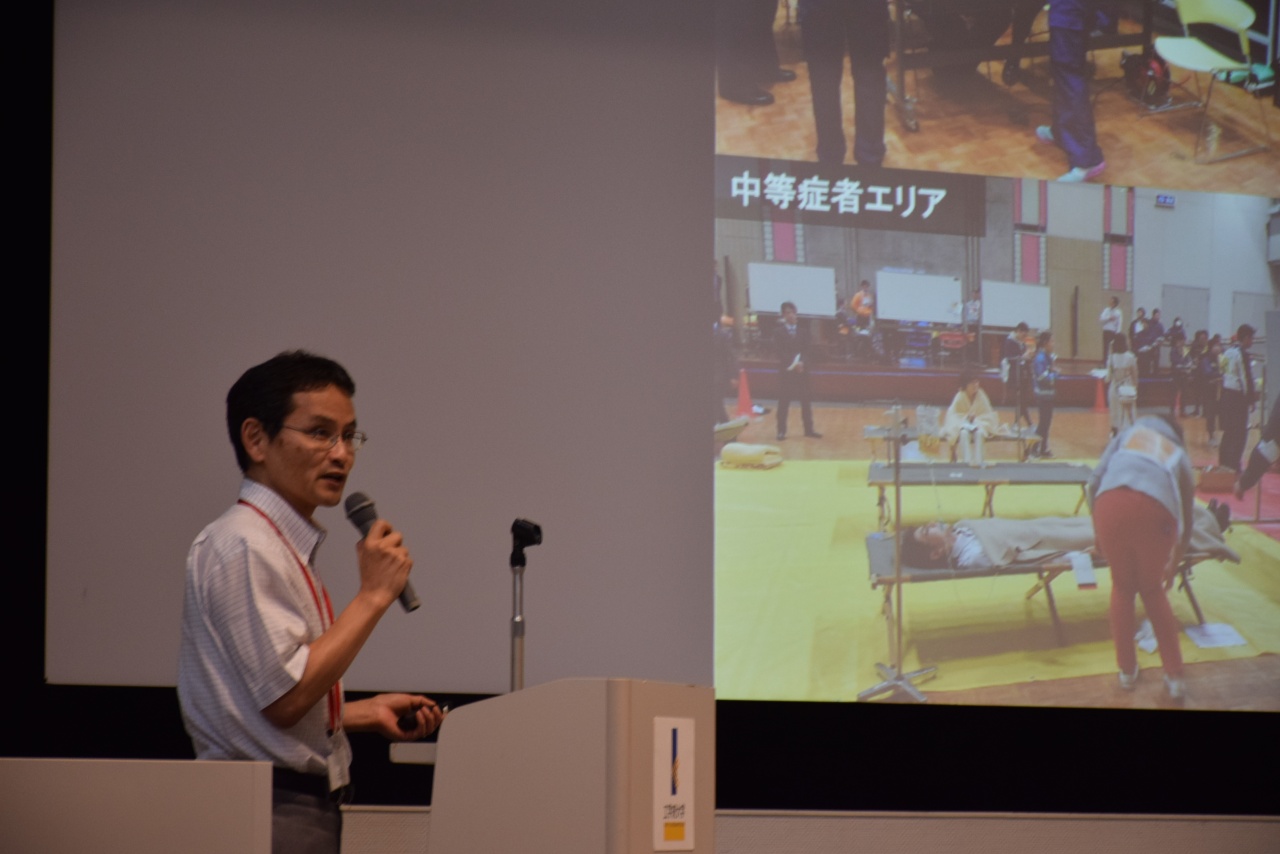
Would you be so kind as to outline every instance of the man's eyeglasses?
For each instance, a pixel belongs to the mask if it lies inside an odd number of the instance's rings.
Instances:
[[[322,445],[328,449],[332,449],[341,441],[353,452],[357,451],[367,442],[368,438],[366,434],[360,431],[354,431],[343,433],[337,433],[322,427],[307,429],[298,428],[287,425],[282,425],[283,429],[287,429],[301,433],[318,445]]]

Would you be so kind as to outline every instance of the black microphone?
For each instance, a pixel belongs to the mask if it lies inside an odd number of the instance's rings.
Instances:
[[[374,523],[379,517],[373,500],[363,493],[356,492],[349,494],[345,501],[345,509],[347,517],[360,532],[362,537],[366,536]],[[400,603],[405,612],[412,612],[420,607],[420,603],[410,583],[407,580],[399,596]]]

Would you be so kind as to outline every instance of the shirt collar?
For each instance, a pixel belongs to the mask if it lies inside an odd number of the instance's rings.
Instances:
[[[262,511],[277,527],[290,545],[298,554],[306,557],[309,564],[314,561],[315,552],[326,536],[326,530],[301,516],[283,497],[269,487],[246,477],[242,482],[239,498]]]

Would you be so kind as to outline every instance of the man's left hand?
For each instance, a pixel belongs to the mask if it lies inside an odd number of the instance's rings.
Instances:
[[[347,703],[344,712],[344,727],[350,731],[367,731],[378,732],[393,741],[410,741],[423,738],[436,730],[445,717],[445,713],[436,702],[425,696],[397,693],[389,693]],[[401,729],[400,724],[402,717],[416,725],[411,729]]]

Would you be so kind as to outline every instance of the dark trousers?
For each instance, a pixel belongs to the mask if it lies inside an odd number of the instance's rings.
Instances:
[[[1110,355],[1112,346],[1117,333],[1105,330],[1102,332],[1103,342],[1103,365],[1105,365]]]
[[[814,432],[809,376],[807,372],[781,370],[779,374],[779,395],[777,415],[777,434],[783,437],[787,432],[787,425],[791,400],[800,402],[803,428],[806,434]]]
[[[716,44],[719,85],[721,90],[754,87],[773,80],[779,65],[773,30],[773,24],[778,8],[778,0],[716,0]]]
[[[272,854],[339,854],[341,845],[342,815],[338,806],[328,798],[285,790],[277,787],[273,789]]]
[[[1173,383],[1174,399],[1171,403],[1171,413],[1181,418],[1185,410],[1195,402],[1191,399],[1193,395],[1190,374],[1186,369],[1174,368],[1170,370]]]
[[[1066,151],[1070,167],[1090,168],[1102,162],[1103,156],[1097,143],[1087,66],[1087,31],[1052,26],[1049,41],[1053,86],[1053,128],[1055,141]]]
[[[1050,429],[1053,418],[1054,408],[1054,402],[1052,398],[1047,399],[1038,398],[1038,411],[1039,421],[1037,425],[1036,432],[1040,439],[1039,451],[1043,453],[1049,450],[1048,442]]]
[[[1204,381],[1201,385],[1198,399],[1204,414],[1207,432],[1211,436],[1219,428],[1219,401],[1221,390],[1220,381],[1216,379]]]
[[[1014,423],[1024,422],[1028,427],[1032,426],[1030,414],[1030,405],[1032,401],[1033,393],[1030,387],[1030,383],[1022,380],[1020,371],[1016,368],[1010,370],[1010,378],[1004,389],[1004,404],[1016,408]]]
[[[1249,405],[1243,392],[1222,388],[1218,413],[1223,434],[1219,449],[1219,465],[1240,471],[1247,438],[1247,429]]]
[[[885,155],[884,137],[887,84],[883,62],[889,51],[889,30],[888,7],[882,0],[800,0],[798,11],[810,81],[819,163],[843,164],[847,148],[844,132],[841,87],[846,47],[850,56],[854,90],[855,117],[854,158],[859,165],[879,166]]]

